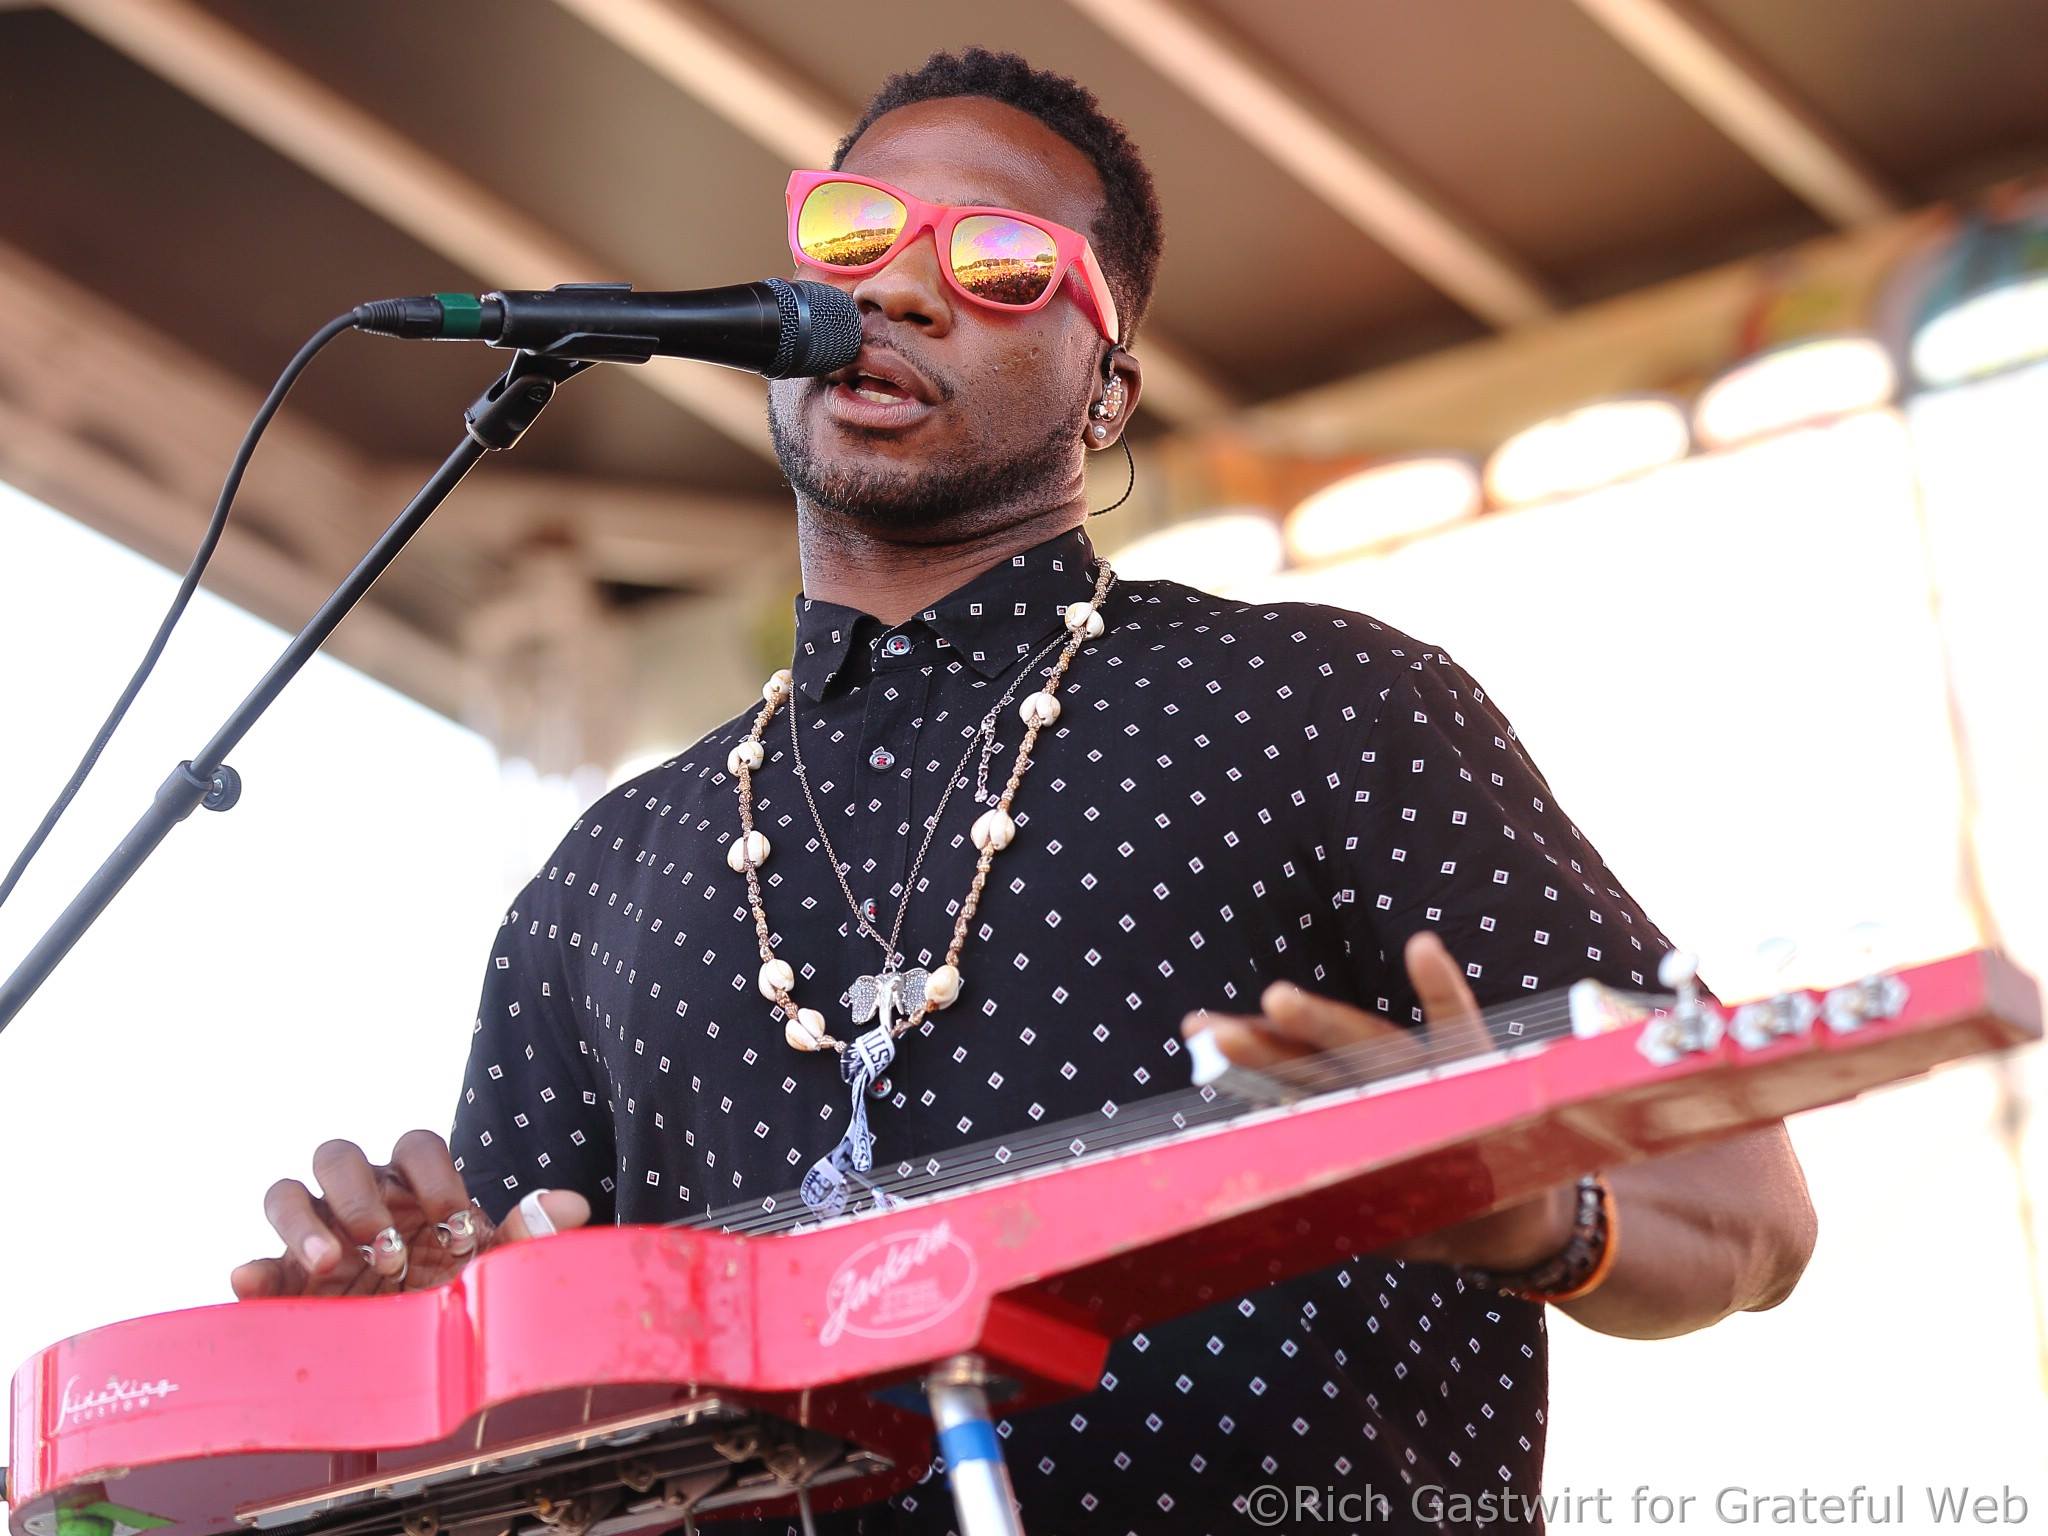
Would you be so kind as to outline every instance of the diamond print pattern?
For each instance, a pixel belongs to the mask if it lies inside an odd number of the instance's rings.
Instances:
[[[1144,1096],[1186,1085],[1177,1024],[1190,1008],[1242,1006],[1276,978],[1419,1023],[1397,956],[1420,927],[1439,931],[1487,1005],[1588,977],[1637,988],[1667,945],[1562,812],[1505,718],[1448,655],[1361,615],[1316,605],[1235,603],[1169,582],[1121,582],[1106,603],[1107,634],[1078,655],[1016,806],[1020,837],[998,860],[964,959],[962,1000],[904,1041],[873,1126],[885,1166],[939,1168],[954,1145],[1073,1117],[1106,1118]],[[601,1220],[666,1223],[742,1198],[773,1199],[837,1136],[847,1105],[833,1060],[794,1055],[752,982],[758,959],[742,881],[724,862],[737,821],[726,755],[751,721],[753,704],[701,742],[592,805],[505,914],[487,969],[451,1141],[474,1197],[496,1218],[538,1184],[582,1190]],[[1262,1482],[1538,1489],[1547,1381],[1541,1309],[1466,1292],[1448,1272],[1359,1259],[1147,1330],[1114,1346],[1100,1391],[1001,1425],[1027,1529],[1243,1536],[1242,1495]],[[852,609],[800,598],[794,670],[806,761],[856,894],[892,916],[925,822],[980,717],[1089,585],[1089,540],[1078,529],[1015,557],[893,630]],[[804,999],[841,1024],[852,979],[875,965],[815,841],[778,724],[756,782],[756,813],[774,840],[765,899]],[[911,964],[937,964],[973,865],[971,781],[955,792],[918,882],[903,940]],[[819,1517],[826,1533],[950,1532],[951,1498],[930,1478],[885,1506]],[[1024,729],[1005,711],[993,783]],[[726,1525],[736,1533],[796,1531],[781,1520]]]

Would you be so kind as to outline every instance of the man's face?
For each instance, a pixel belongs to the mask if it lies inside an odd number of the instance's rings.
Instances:
[[[770,423],[778,458],[793,488],[812,505],[898,532],[1045,509],[1068,500],[1080,490],[1085,410],[1096,392],[1102,337],[1067,286],[1035,314],[1008,315],[968,301],[947,285],[931,231],[924,231],[878,272],[854,279],[806,267],[797,276],[832,283],[853,297],[861,309],[866,347],[862,357],[916,398],[883,403],[865,398],[848,383],[796,378],[770,384]],[[1094,168],[1079,150],[1031,116],[986,97],[960,97],[913,104],[880,116],[850,150],[843,169],[901,187],[932,202],[1012,207],[1086,233],[1101,207],[1104,190]]]

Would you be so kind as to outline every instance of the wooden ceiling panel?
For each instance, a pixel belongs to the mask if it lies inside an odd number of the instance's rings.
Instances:
[[[0,70],[0,181],[12,194],[0,203],[0,236],[262,389],[321,320],[368,297],[481,286],[480,275],[461,270],[51,12],[0,12],[0,60],[33,61],[33,67]],[[477,347],[412,346],[351,337],[337,341],[294,390],[291,406],[379,456],[438,459],[454,443],[462,409],[503,365],[503,356]],[[774,470],[684,413],[617,378],[578,380],[518,454],[539,469],[682,479],[709,489],[759,491],[776,485]]]
[[[1040,66],[1072,74],[1088,85],[1137,140],[1158,182],[1167,225],[1167,251],[1151,315],[1181,348],[1206,363],[1242,398],[1261,399],[1343,374],[1385,342],[1383,331],[1422,328],[1462,336],[1472,331],[1452,305],[1347,222],[1083,18],[1061,4],[969,8],[939,0],[902,0],[887,10],[888,25],[855,19],[831,0],[788,0],[769,9],[737,0],[714,0],[712,8],[847,101],[863,101],[891,72],[913,68],[931,51],[977,45],[1018,51]]]
[[[1809,102],[1849,142],[1922,199],[1965,191],[1977,167],[2037,166],[2048,157],[2048,7],[2036,0],[1802,0],[1794,6],[1775,0],[1694,0]]]
[[[1560,0],[1171,0],[1314,104],[1324,122],[1571,303],[1613,294],[1817,233],[1822,220],[1579,6]],[[187,0],[185,33],[245,52],[198,23],[215,16],[276,59],[269,80],[304,73],[332,93],[323,175],[363,137],[381,139],[383,177],[411,151],[453,169],[546,239],[442,241],[443,251],[527,250],[545,270],[586,253],[642,287],[706,286],[786,270],[779,203],[785,160],[564,6],[532,0]],[[362,298],[509,281],[432,248],[447,178],[382,216],[266,145],[229,60],[187,47],[182,91],[49,10],[0,3],[0,237],[260,388],[319,320]],[[1153,318],[1171,340],[1244,401],[1263,401],[1473,338],[1485,327],[1293,174],[1076,5],[962,6],[955,0],[904,0],[855,14],[825,0],[676,0],[709,9],[842,110],[936,47],[1004,46],[1086,82],[1133,131],[1160,183],[1170,239]],[[1879,173],[1921,194],[1959,190],[1971,166],[2048,162],[2048,32],[2037,0],[1670,0],[1712,21]],[[517,465],[724,494],[780,495],[774,465],[618,369],[578,379],[518,454]],[[443,452],[464,405],[503,359],[475,347],[424,348],[349,338],[302,383],[292,405],[383,461],[411,463]]]
[[[1338,7],[1309,0],[1203,0],[1241,33],[1461,216],[1540,270],[1562,293],[1581,299],[1613,291],[1616,272],[1642,282],[1692,269],[1694,247],[1734,229],[1820,231],[1795,198],[1572,6],[1511,0],[1363,0]]]
[[[50,12],[0,13],[0,60],[34,61],[31,68],[0,67],[0,186],[0,236],[260,388],[266,387],[308,334],[329,316],[362,299],[387,293],[472,285],[474,278],[364,215],[355,205]],[[301,384],[292,401],[348,433],[393,432],[411,453],[437,438],[407,436],[407,425],[443,394],[463,388],[480,365],[438,348],[412,366],[393,369],[380,398],[368,397],[346,363],[368,344],[341,342],[331,350],[342,366],[318,366]]]
[[[784,273],[789,267],[780,214],[784,166],[693,100],[555,5],[494,0],[349,0],[206,0],[210,10],[334,88],[512,204],[548,219],[575,244],[617,264],[617,278],[650,288],[699,288]]]

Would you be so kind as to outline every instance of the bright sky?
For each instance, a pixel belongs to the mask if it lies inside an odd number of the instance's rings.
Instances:
[[[574,812],[559,801],[536,821],[527,795],[503,784],[487,742],[324,656],[307,667],[231,759],[245,779],[241,805],[221,816],[198,811],[173,834],[0,1039],[0,1254],[0,1357],[8,1374],[36,1347],[127,1315],[225,1300],[232,1263],[276,1248],[260,1211],[264,1189],[281,1174],[304,1176],[320,1139],[349,1135],[381,1161],[396,1134],[420,1123],[444,1130],[451,1114],[483,968],[499,915]],[[132,670],[176,587],[171,573],[0,485],[0,717],[8,722],[0,765],[0,859],[11,862]],[[0,966],[9,970],[143,809],[170,767],[196,750],[283,646],[286,635],[201,591],[96,773],[0,915]]]
[[[1880,917],[1900,960],[1969,943],[1954,874],[1962,801],[1909,474],[1921,461],[1984,803],[1988,877],[2028,958],[2048,958],[2038,766],[2048,752],[2037,674],[2048,644],[2039,572],[2048,568],[2048,452],[2020,426],[2048,412],[2048,369],[1961,403],[1951,395],[1904,426],[1887,412],[1674,470],[1552,512],[1497,517],[1368,566],[1281,581],[1273,590],[1368,609],[1450,647],[1504,702],[1568,807],[1661,922],[1706,957],[1708,977],[1732,997],[1767,982],[1753,946],[1777,932],[1806,938],[1812,980],[1843,975],[1847,925]],[[312,664],[233,758],[247,785],[237,810],[186,822],[0,1041],[0,1370],[55,1339],[127,1316],[224,1300],[232,1263],[273,1249],[260,1197],[328,1135],[353,1136],[378,1159],[408,1126],[446,1127],[496,919],[578,808],[567,793],[502,777],[486,743],[334,661]],[[1787,1307],[1667,1345],[1624,1344],[1557,1325],[1550,1487],[1692,1492],[1701,1527],[1720,1487],[1846,1492],[1853,1484],[2010,1483],[2048,1520],[2048,1415],[2020,1203],[2028,1188],[1995,1130],[2005,1081],[2039,1105],[2047,1075],[2039,1049],[2007,1066],[1969,1066],[1794,1126],[1822,1214],[1822,1244],[1804,1287]],[[0,859],[12,857],[134,665],[176,583],[169,573],[0,486],[0,719]],[[88,790],[0,919],[0,968],[14,960],[285,642],[279,631],[202,594]],[[2035,1199],[2043,1186],[2039,1127],[2025,1145]]]

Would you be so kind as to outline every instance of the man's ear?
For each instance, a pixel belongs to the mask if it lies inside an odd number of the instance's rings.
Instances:
[[[1114,447],[1120,440],[1137,408],[1142,391],[1142,365],[1135,355],[1119,345],[1105,353],[1098,390],[1090,404],[1084,436],[1085,445],[1092,451]]]

